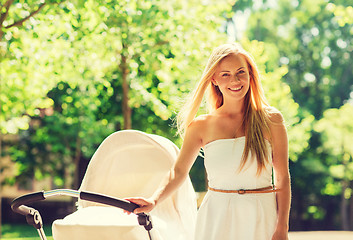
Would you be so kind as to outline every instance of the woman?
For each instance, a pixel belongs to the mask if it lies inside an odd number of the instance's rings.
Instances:
[[[199,152],[200,148],[204,148],[205,162],[208,177],[209,189],[199,209],[195,233],[195,239],[202,240],[287,240],[291,190],[290,189],[290,177],[288,169],[288,142],[283,117],[278,111],[267,104],[261,85],[257,68],[251,57],[238,44],[224,44],[215,49],[212,54],[191,100],[178,116],[178,124],[179,130],[184,136],[183,144],[176,162],[161,188],[149,199],[139,198],[127,199],[141,206],[133,212],[149,212],[160,202],[176,190],[186,178]],[[195,117],[207,88],[209,92],[208,102],[210,109],[209,114]],[[277,189],[272,188],[272,168],[275,175],[274,182]]]

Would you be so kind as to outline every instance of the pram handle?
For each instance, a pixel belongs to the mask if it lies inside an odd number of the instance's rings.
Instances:
[[[80,194],[80,199],[90,201],[104,204],[121,208],[130,212],[132,212],[137,208],[140,206],[136,204],[126,200],[115,198],[100,194],[93,193],[91,192],[81,191]]]
[[[24,215],[32,214],[35,209],[25,206],[27,204],[47,199],[47,198],[59,195],[69,196],[79,198],[83,200],[104,204],[116,207],[132,212],[140,206],[127,200],[115,198],[101,194],[91,192],[83,191],[78,191],[67,189],[56,189],[56,190],[36,192],[21,196],[13,200],[11,207],[14,212]]]
[[[13,211],[22,215],[27,215],[32,214],[35,209],[25,206],[25,204],[27,204],[32,203],[38,201],[45,200],[44,193],[44,191],[40,191],[42,192],[36,192],[21,196],[13,200],[11,207]]]
[[[24,204],[29,204],[38,201],[44,200],[50,197],[57,196],[66,196],[75,197],[84,200],[108,205],[120,208],[132,212],[140,206],[127,200],[124,200],[96,193],[84,191],[79,191],[68,189],[55,189],[55,190],[36,192],[24,195],[17,198],[12,201],[11,207],[13,211],[22,215],[26,216],[27,223],[34,226],[37,230],[42,240],[46,240],[46,237],[42,227],[43,226],[43,222],[39,212],[35,209],[27,206]],[[151,238],[149,231],[152,229],[152,222],[149,215],[144,213],[138,213],[138,218],[139,224],[143,226],[148,232],[150,240]]]

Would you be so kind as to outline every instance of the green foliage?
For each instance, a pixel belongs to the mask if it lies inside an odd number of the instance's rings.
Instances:
[[[320,148],[321,151],[325,151],[336,157],[336,161],[329,168],[331,176],[337,179],[346,179],[349,181],[353,181],[353,125],[352,121],[353,113],[353,106],[348,103],[337,109],[329,109],[324,112],[324,117],[320,120],[319,120],[315,126],[315,130],[321,133],[323,139],[323,143],[322,148]]]
[[[107,119],[102,116],[101,112],[106,110],[100,106],[106,102],[106,98],[99,96],[106,96],[103,88],[97,87],[92,90],[77,87],[71,88],[68,83],[60,82],[57,87],[53,89],[48,93],[48,97],[54,102],[54,107],[45,109],[38,110],[38,114],[32,117],[31,124],[27,131],[20,131],[20,136],[21,142],[11,147],[9,151],[13,159],[16,159],[17,166],[20,170],[18,174],[17,182],[31,178],[41,179],[50,176],[54,176],[54,184],[58,187],[67,187],[71,188],[74,180],[72,177],[75,173],[75,166],[81,157],[90,158],[100,142],[107,136],[114,131],[115,127],[113,123],[109,123]],[[102,89],[98,92],[96,89]]]
[[[278,6],[273,8],[261,9],[253,12],[249,19],[248,37],[263,41],[267,43],[275,44],[279,50],[279,64],[288,66],[289,71],[284,78],[291,88],[293,94],[294,100],[318,119],[322,116],[323,111],[328,108],[336,108],[341,106],[350,97],[353,81],[351,77],[353,73],[351,66],[352,50],[351,25],[347,20],[345,24],[340,23],[341,19],[336,16],[335,9],[345,9],[349,12],[350,7],[346,8],[340,5],[335,5],[324,0],[303,0],[295,2],[288,0],[278,1]]]
[[[40,179],[49,175],[55,176],[54,185],[69,187],[74,181],[73,176],[77,167],[77,162],[81,157],[86,159],[90,158],[100,142],[111,133],[121,128],[122,123],[122,65],[125,64],[130,87],[129,104],[132,109],[133,128],[161,135],[175,140],[175,129],[171,129],[172,119],[180,101],[198,79],[202,70],[200,62],[204,63],[213,47],[223,42],[225,35],[213,30],[218,28],[222,20],[222,14],[228,11],[226,4],[194,1],[171,1],[167,4],[157,1],[111,1],[99,2],[91,0],[74,4],[68,1],[55,8],[48,8],[26,25],[24,29],[14,29],[17,33],[16,44],[11,42],[9,51],[18,53],[19,58],[8,58],[3,61],[6,65],[2,73],[4,80],[16,79],[18,85],[8,92],[14,93],[17,88],[26,90],[28,95],[37,90],[37,96],[31,96],[32,102],[21,92],[15,94],[24,97],[6,101],[7,109],[20,102],[26,102],[29,106],[24,108],[19,105],[17,112],[8,116],[5,121],[12,123],[14,117],[24,114],[31,117],[31,124],[19,132],[22,143],[13,143],[7,151],[17,163],[19,170],[17,178],[18,182],[32,177]],[[46,99],[47,105],[38,105],[39,99]],[[16,69],[9,71],[15,63]]]
[[[43,55],[45,51],[51,52],[55,56],[52,49],[48,49],[46,45],[40,46],[38,41],[28,41],[28,35],[30,35],[31,25],[27,25],[28,21],[35,25],[36,20],[33,17],[44,9],[44,12],[48,10],[48,4],[61,3],[59,0],[43,1],[34,0],[30,1],[16,0],[18,1],[5,1],[0,7],[0,61],[1,65],[0,74],[0,84],[1,88],[0,95],[0,133],[4,134],[11,133],[16,133],[18,129],[26,129],[29,127],[28,123],[36,108],[45,108],[53,104],[49,99],[45,97],[46,92],[55,85],[55,81],[47,81],[48,77],[45,71],[41,73],[33,71],[39,68],[49,70],[53,64],[53,59],[49,60],[51,53]],[[40,38],[36,33],[32,38]],[[43,63],[45,67],[49,63],[48,68],[43,68]]]
[[[351,17],[353,14],[353,9],[352,5],[349,5],[346,7],[342,5],[338,5],[333,3],[329,3],[327,7],[327,10],[333,12],[335,16],[335,19],[341,27],[345,26],[347,24],[353,24],[353,18]]]

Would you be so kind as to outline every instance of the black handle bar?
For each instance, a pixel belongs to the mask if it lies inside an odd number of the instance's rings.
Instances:
[[[45,192],[44,191],[27,194],[14,199],[11,205],[12,210],[17,213],[24,215],[32,214],[35,209],[26,206],[24,205],[39,201],[44,200],[49,197],[59,195],[67,195],[80,198],[80,199],[93,202],[100,203],[116,207],[132,212],[140,206],[129,201],[108,196],[101,194],[84,191],[78,191],[62,189]]]
[[[140,207],[140,206],[132,202],[126,200],[115,198],[100,194],[93,193],[91,192],[81,191],[80,195],[80,199],[104,204],[117,207],[128,211],[132,213],[135,209]]]
[[[39,212],[35,209],[27,206],[24,204],[29,204],[38,201],[44,200],[50,197],[60,195],[64,195],[78,198],[84,200],[108,205],[120,208],[130,212],[133,212],[139,205],[126,200],[116,198],[96,193],[84,191],[79,191],[68,189],[56,189],[56,190],[36,192],[21,196],[13,200],[11,207],[13,211],[22,215],[26,216],[27,223],[34,226],[37,229],[41,239],[46,239],[46,237],[42,227],[43,225],[42,219]],[[152,223],[151,219],[149,215],[144,213],[137,214],[139,224],[143,226],[148,231],[149,239],[151,239],[150,231],[152,228]]]
[[[44,191],[40,192],[37,192],[21,196],[12,201],[11,207],[13,211],[22,215],[25,215],[32,214],[35,209],[25,206],[25,204],[29,204],[38,201],[45,200],[44,193]]]

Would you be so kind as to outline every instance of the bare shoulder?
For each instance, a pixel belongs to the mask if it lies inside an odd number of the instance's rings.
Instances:
[[[277,176],[280,174],[284,175],[288,174],[288,146],[289,148],[288,141],[287,130],[285,124],[284,118],[281,112],[275,108],[271,107],[266,109],[269,119],[269,127],[271,134],[272,157],[275,171]]]
[[[287,132],[284,118],[281,112],[275,108],[274,107],[270,107],[266,109],[269,119],[269,126],[271,133],[273,143],[283,143],[287,141]]]
[[[212,119],[212,116],[209,114],[203,114],[205,115],[201,115],[197,117],[190,123],[189,127],[198,128],[202,128],[198,130],[201,130],[203,128],[207,128],[207,126]]]
[[[207,136],[209,130],[209,126],[211,125],[214,118],[213,116],[209,114],[204,114],[206,115],[201,115],[195,118],[189,125],[186,131],[187,136],[188,135],[192,135],[192,138],[201,142],[201,143],[205,141],[204,140],[205,136]]]
[[[265,109],[269,117],[270,122],[270,126],[275,125],[284,125],[285,120],[281,112],[277,109],[273,107],[268,107]]]

